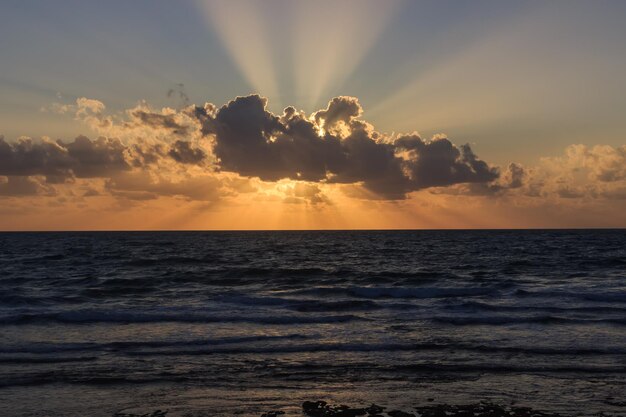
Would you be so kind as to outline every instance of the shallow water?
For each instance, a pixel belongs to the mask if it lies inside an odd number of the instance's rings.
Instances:
[[[11,416],[110,416],[117,411],[136,412],[170,408],[170,415],[259,415],[263,411],[280,408],[297,416],[301,400],[327,399],[358,405],[374,402],[408,408],[431,399],[444,403],[474,402],[483,399],[528,405],[545,410],[587,414],[603,410],[617,415],[626,409],[618,404],[626,397],[626,231],[466,231],[57,233],[0,233],[0,414]]]

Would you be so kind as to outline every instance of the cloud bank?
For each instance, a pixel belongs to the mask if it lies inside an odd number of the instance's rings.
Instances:
[[[188,106],[181,110],[165,109],[156,112],[143,103],[126,111],[125,118],[117,121],[105,114],[106,106],[97,100],[81,98],[71,105],[56,104],[51,109],[64,114],[72,114],[103,135],[95,139],[80,136],[69,142],[59,140],[22,138],[10,143],[0,136],[0,176],[44,176],[47,183],[60,183],[75,178],[109,178],[108,184],[118,184],[121,173],[135,170],[154,171],[154,165],[162,171],[184,172],[186,165],[202,166],[206,174],[215,175],[219,172],[227,172],[272,183],[284,179],[323,184],[349,184],[361,186],[377,198],[390,200],[405,199],[410,192],[433,187],[443,187],[464,183],[490,183],[499,177],[498,169],[479,159],[468,145],[456,146],[442,134],[428,141],[415,134],[392,136],[381,134],[362,118],[363,111],[357,99],[352,97],[337,97],[331,100],[326,108],[309,115],[288,106],[280,116],[267,111],[267,99],[256,95],[236,98],[219,108],[211,104]],[[154,191],[154,183],[143,180],[147,192]]]
[[[106,196],[131,201],[153,200],[162,197],[208,202],[261,190],[261,194],[274,185],[278,195],[264,197],[287,203],[305,203],[315,207],[334,204],[326,194],[329,187],[335,187],[347,197],[385,201],[406,200],[415,192],[425,192],[440,195],[512,199],[529,202],[555,200],[626,199],[626,147],[571,145],[562,156],[542,159],[537,166],[526,167],[514,162],[502,169],[481,159],[468,144],[457,145],[444,135],[437,135],[428,140],[415,133],[391,135],[379,132],[363,118],[364,112],[356,97],[334,97],[325,108],[308,115],[290,106],[279,115],[267,110],[267,100],[257,94],[236,98],[220,107],[208,102],[202,106],[188,105],[180,109],[154,109],[144,102],[119,114],[108,115],[103,102],[80,97],[74,104],[54,104],[46,110],[68,115],[82,121],[96,134],[95,139],[80,135],[71,141],[22,137],[10,142],[0,135],[0,197],[55,196],[62,187],[74,188],[67,193],[73,198]]]

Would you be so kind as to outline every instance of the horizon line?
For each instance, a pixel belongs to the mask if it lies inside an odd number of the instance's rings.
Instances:
[[[626,231],[626,227],[547,227],[543,228],[538,227],[534,228],[386,228],[322,229],[78,229],[74,230],[70,229],[62,229],[40,230],[33,229],[15,230],[0,230],[0,234],[21,233],[178,233],[186,233],[237,232],[347,232],[417,232],[422,231],[426,232],[435,231],[504,231]]]

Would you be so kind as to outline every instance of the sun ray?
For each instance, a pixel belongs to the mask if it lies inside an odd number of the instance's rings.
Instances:
[[[268,0],[263,2],[248,0],[231,1],[225,0],[199,0],[201,8],[211,26],[243,76],[255,91],[271,99],[273,103],[284,101],[283,93],[292,96],[296,104],[310,111],[316,110],[356,69],[376,42],[392,17],[399,10],[403,0],[378,1],[374,0],[346,0],[339,2],[329,0],[301,1]],[[281,59],[281,54],[290,59]]]
[[[309,110],[313,110],[333,87],[337,87],[351,75],[375,43],[391,18],[400,7],[402,1],[394,0],[387,1],[363,0],[346,0],[338,2],[331,0],[319,0],[314,2],[302,1],[292,2],[293,62],[297,96]]]
[[[279,98],[276,72],[272,52],[272,44],[269,33],[270,22],[262,17],[263,15],[259,2],[251,0],[240,0],[236,1],[224,0],[201,0],[200,5],[211,26],[216,33],[237,67],[255,92],[270,98]]]

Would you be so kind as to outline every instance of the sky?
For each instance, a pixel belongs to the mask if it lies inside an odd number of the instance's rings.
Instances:
[[[25,0],[2,2],[0,15],[0,230],[308,229],[626,227],[626,24],[626,2],[619,0],[578,1],[318,0],[210,0],[62,1]]]

